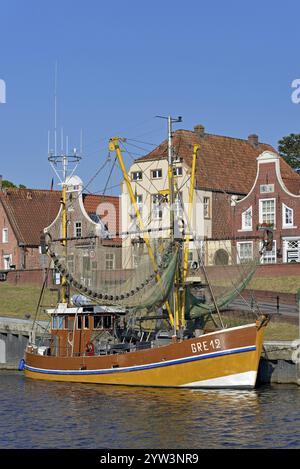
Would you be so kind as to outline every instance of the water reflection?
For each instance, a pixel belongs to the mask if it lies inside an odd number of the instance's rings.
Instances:
[[[263,388],[251,391],[219,390],[184,390],[103,386],[86,384],[37,382],[25,379],[20,373],[1,373],[0,378],[0,390],[2,398],[0,428],[0,447],[49,448],[208,448],[273,447],[300,447],[300,391],[297,387]]]

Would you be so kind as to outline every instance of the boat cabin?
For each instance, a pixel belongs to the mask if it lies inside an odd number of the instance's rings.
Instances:
[[[106,348],[110,335],[113,339],[113,333],[116,326],[117,317],[125,314],[125,310],[121,311],[115,308],[97,305],[86,305],[74,307],[68,307],[67,304],[60,303],[56,309],[47,310],[51,317],[51,344],[46,353],[52,356],[65,357],[73,357],[85,355],[90,356],[101,354],[101,348]],[[107,353],[104,349],[102,353]]]

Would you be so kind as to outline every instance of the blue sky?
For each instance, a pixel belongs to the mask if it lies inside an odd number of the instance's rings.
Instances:
[[[86,183],[103,163],[107,155],[108,138],[116,134],[152,143],[158,143],[166,136],[166,122],[154,118],[156,114],[164,115],[183,116],[181,128],[192,129],[195,124],[202,123],[208,132],[244,138],[251,133],[257,133],[262,141],[276,145],[281,137],[292,132],[300,132],[300,105],[291,103],[292,80],[300,78],[299,33],[300,3],[295,1],[253,1],[150,0],[105,1],[99,0],[0,0],[0,79],[5,80],[7,89],[7,103],[0,106],[0,173],[4,178],[36,188],[49,188],[53,174],[47,160],[47,134],[54,126],[54,67],[58,61],[58,123],[69,137],[70,147],[79,145],[80,128],[84,133],[84,158],[77,172]],[[110,166],[87,188],[92,191],[102,191]],[[110,185],[118,183],[121,175],[116,171]],[[134,152],[143,154],[143,150],[131,147]],[[131,156],[125,155],[127,166],[131,161]]]

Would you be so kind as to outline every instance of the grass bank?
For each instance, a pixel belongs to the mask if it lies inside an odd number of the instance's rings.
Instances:
[[[296,293],[300,288],[300,275],[298,276],[274,277],[254,277],[251,281],[247,287],[248,289],[261,290],[271,291],[280,293]]]
[[[0,316],[14,317],[24,319],[26,314],[30,314],[32,319],[34,317],[41,290],[41,286],[29,284],[14,285],[3,282],[0,285]],[[57,301],[57,293],[46,289],[42,304],[44,308],[55,306]],[[41,315],[39,319],[43,319]],[[45,314],[44,318],[46,318]]]

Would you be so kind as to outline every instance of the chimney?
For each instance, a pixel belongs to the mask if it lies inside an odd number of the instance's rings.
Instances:
[[[248,137],[248,142],[253,148],[257,148],[259,144],[258,135],[254,134],[250,134]]]
[[[194,126],[194,133],[199,137],[204,137],[205,133],[205,127],[203,125],[199,124]]]

